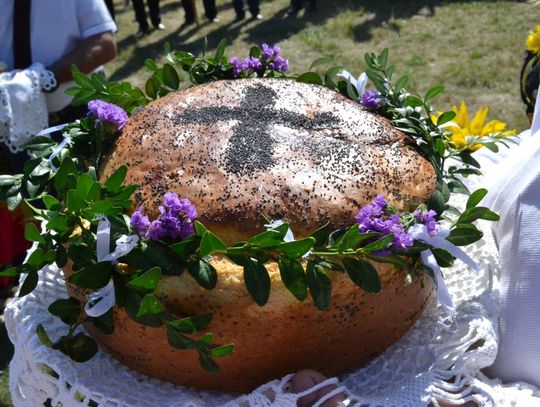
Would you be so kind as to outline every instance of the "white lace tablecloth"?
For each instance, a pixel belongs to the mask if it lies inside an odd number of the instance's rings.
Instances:
[[[388,407],[439,405],[440,400],[455,406],[471,399],[482,406],[540,406],[540,391],[526,384],[503,385],[497,381],[486,378],[479,370],[493,363],[497,350],[496,322],[499,314],[497,287],[499,266],[495,247],[488,226],[484,225],[485,239],[467,248],[467,253],[482,265],[479,274],[459,263],[445,272],[446,280],[457,307],[457,316],[454,321],[448,321],[444,309],[433,302],[415,325],[404,337],[371,363],[338,379],[349,398],[344,404],[357,406]],[[152,379],[128,369],[101,351],[90,361],[84,364],[77,364],[60,353],[43,346],[36,335],[37,324],[43,324],[53,339],[65,332],[65,325],[47,312],[47,306],[58,298],[68,298],[60,271],[54,267],[46,267],[40,273],[40,281],[35,291],[23,298],[14,300],[5,310],[5,319],[8,332],[15,347],[15,354],[10,366],[10,387],[14,406],[37,407],[50,398],[52,406],[153,406],[294,406],[299,396],[287,391],[290,376],[266,384],[247,395],[219,394],[188,389]]]

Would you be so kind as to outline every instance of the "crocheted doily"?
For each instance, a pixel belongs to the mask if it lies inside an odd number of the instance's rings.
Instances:
[[[335,383],[342,386],[338,389],[349,396],[343,405],[392,407],[438,405],[440,401],[456,405],[471,400],[482,406],[540,406],[540,391],[525,384],[503,385],[484,376],[479,370],[493,363],[497,350],[496,322],[499,312],[497,290],[499,268],[496,248],[489,232],[489,226],[484,225],[485,238],[465,250],[481,265],[481,271],[477,273],[459,263],[445,272],[446,281],[457,307],[457,317],[450,321],[443,308],[434,302],[430,304],[424,314],[407,334],[373,362],[339,378],[333,378],[322,384]],[[13,301],[5,311],[6,326],[11,339],[15,346],[15,354],[10,366],[10,387],[14,405],[34,407],[50,400],[52,406],[240,406],[260,407],[265,406],[294,406],[301,395],[288,392],[289,376],[266,384],[247,395],[210,393],[176,386],[147,377],[125,367],[101,351],[90,361],[84,364],[75,363],[59,352],[43,346],[36,335],[37,324],[43,324],[53,339],[65,331],[65,325],[46,311],[48,305],[58,298],[68,298],[61,273],[56,267],[45,267],[40,273],[40,281],[37,288],[27,296]]]

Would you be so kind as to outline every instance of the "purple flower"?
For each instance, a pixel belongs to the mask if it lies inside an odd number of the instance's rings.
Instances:
[[[433,236],[437,235],[437,223],[435,219],[437,215],[436,211],[430,210],[426,213],[422,213],[418,210],[416,210],[413,215],[416,221],[425,225],[429,234],[429,235]]]
[[[127,113],[120,107],[110,103],[100,100],[91,100],[88,104],[89,115],[93,116],[98,122],[113,124],[118,132],[123,129],[128,119]]]
[[[242,72],[241,66],[241,62],[239,61],[237,57],[232,57],[229,62],[233,67],[233,74],[235,77],[239,77],[241,72]]]
[[[361,208],[355,219],[359,225],[359,233],[377,232],[382,234],[383,236],[393,234],[394,236],[391,249],[406,249],[414,244],[411,236],[407,234],[401,221],[401,217],[399,212],[393,213],[387,213],[388,204],[383,195],[378,195],[371,203]],[[384,255],[389,254],[388,250],[376,252],[375,255]]]
[[[380,102],[379,94],[377,91],[373,90],[367,90],[362,95],[360,103],[365,107],[370,110],[374,111],[378,109]]]
[[[274,55],[274,48],[265,43],[263,43],[262,46],[262,59],[267,60],[271,59]]]
[[[262,64],[260,60],[258,58],[254,57],[250,57],[245,60],[244,61],[248,69],[256,70],[257,71],[261,69],[262,69]]]
[[[288,71],[289,67],[289,65],[288,60],[280,56],[277,56],[274,61],[270,62],[268,65],[269,69],[280,72],[284,73]]]
[[[140,209],[136,211],[131,215],[130,222],[131,226],[134,227],[138,234],[142,236],[146,235],[147,232],[150,225],[150,222],[147,216],[142,215],[141,210],[142,209]]]

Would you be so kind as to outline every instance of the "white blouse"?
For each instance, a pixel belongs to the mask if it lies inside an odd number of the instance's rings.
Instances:
[[[41,63],[46,67],[52,65],[64,56],[72,51],[81,40],[106,31],[116,31],[116,26],[109,13],[103,0],[33,0],[31,8],[31,37],[32,61]],[[0,0],[0,61],[6,64],[8,70],[13,70],[13,5],[15,0]],[[74,83],[61,84],[58,90],[51,94],[46,94],[49,113],[60,110],[70,103],[71,98],[64,94],[65,89]]]

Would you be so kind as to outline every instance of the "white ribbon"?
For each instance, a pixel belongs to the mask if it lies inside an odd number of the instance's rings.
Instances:
[[[359,99],[361,98],[365,91],[365,90],[368,80],[367,74],[365,72],[361,74],[358,78],[356,78],[349,72],[345,70],[344,69],[336,75],[342,77],[351,83],[357,90],[359,95]]]
[[[101,216],[98,225],[96,239],[96,244],[97,258],[98,262],[109,261],[115,263],[117,259],[130,253],[138,242],[140,238],[136,235],[122,235],[116,241],[116,249],[110,254],[110,223],[106,217]],[[115,294],[113,280],[111,279],[107,285],[99,290],[89,295],[88,300],[85,306],[85,310],[86,314],[92,317],[98,317],[106,313],[109,309],[113,307],[115,303]]]
[[[446,239],[450,232],[448,228],[437,224],[437,235],[431,236],[428,232],[426,225],[416,224],[408,229],[407,233],[414,239],[426,243],[433,247],[443,249],[447,251],[453,256],[461,261],[476,271],[480,270],[480,266],[464,252]],[[437,282],[436,288],[438,300],[451,315],[455,314],[455,307],[445,282],[439,266],[431,250],[427,249],[421,253],[421,257],[424,263],[434,271]]]
[[[56,172],[57,168],[52,162],[65,147],[72,144],[72,140],[71,136],[65,134],[64,138],[61,143],[56,146],[53,150],[51,154],[48,159],[48,163],[51,168]],[[65,127],[67,125],[62,125],[58,126],[55,127],[59,127],[62,126],[61,128]],[[54,126],[53,128],[47,129],[46,130],[54,129]]]

